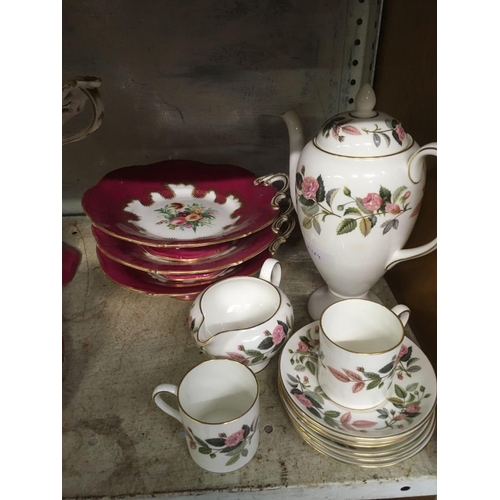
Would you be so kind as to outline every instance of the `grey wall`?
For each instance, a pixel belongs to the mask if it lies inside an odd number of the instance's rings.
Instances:
[[[279,115],[290,108],[295,109],[303,120],[307,138],[311,137],[326,119],[339,111],[353,107],[349,103],[362,83],[372,80],[381,1],[337,0],[316,1],[292,0],[64,0],[63,5],[63,83],[79,75],[99,76],[103,82],[100,89],[105,109],[102,127],[86,139],[62,147],[63,213],[81,212],[79,201],[84,191],[96,183],[106,173],[121,166],[150,163],[170,158],[186,158],[213,163],[231,163],[240,165],[258,174],[288,171],[288,137],[286,127]]]

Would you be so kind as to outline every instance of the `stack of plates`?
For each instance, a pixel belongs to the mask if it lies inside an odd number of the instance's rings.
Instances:
[[[296,221],[290,215],[293,209],[287,193],[289,177],[281,173],[258,177],[243,168],[230,165],[212,165],[186,160],[170,160],[150,165],[126,167],[112,171],[86,192],[82,199],[82,207],[91,221],[101,269],[108,278],[121,286],[152,295],[167,295],[183,300],[192,300],[210,284],[230,276],[248,276],[257,273],[266,259],[272,256],[293,230]],[[284,184],[279,190],[272,184],[280,181]],[[280,210],[284,203],[287,210]]]
[[[413,456],[423,449],[431,438],[436,426],[436,376],[431,364],[419,347],[406,337],[403,344],[408,348],[408,353],[400,360],[393,383],[386,401],[375,408],[364,410],[354,410],[339,405],[328,398],[322,391],[317,379],[318,367],[319,321],[315,321],[301,329],[290,337],[283,349],[280,358],[278,382],[280,397],[293,426],[306,443],[321,453],[343,462],[364,467],[381,467],[394,465]]]

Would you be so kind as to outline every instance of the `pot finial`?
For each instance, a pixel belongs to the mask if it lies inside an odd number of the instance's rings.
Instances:
[[[376,97],[373,89],[369,83],[365,83],[359,90],[356,96],[355,101],[356,110],[350,113],[354,116],[361,118],[369,118],[378,115],[374,109],[376,102]]]

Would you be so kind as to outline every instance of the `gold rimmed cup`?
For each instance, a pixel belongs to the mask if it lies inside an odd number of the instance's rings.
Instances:
[[[224,359],[215,359],[200,363],[185,374],[178,386],[171,384],[160,384],[154,389],[152,397],[156,405],[166,413],[179,421],[183,426],[190,455],[199,466],[211,472],[224,473],[236,470],[247,464],[256,453],[259,441],[259,385],[254,373],[244,365],[235,361]],[[179,410],[166,403],[161,396],[166,393],[173,394],[177,399]]]
[[[325,309],[320,318],[318,381],[324,392],[331,400],[347,408],[361,410],[377,407],[385,400],[394,378],[401,346],[404,339],[404,327],[409,317],[410,311],[407,306],[398,305],[390,310],[381,304],[365,299],[345,299],[334,303]]]

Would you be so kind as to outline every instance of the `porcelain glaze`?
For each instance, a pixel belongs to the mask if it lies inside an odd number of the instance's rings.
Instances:
[[[307,425],[326,437],[334,439],[339,438],[353,442],[358,446],[381,446],[407,437],[425,423],[435,408],[437,396],[437,384],[436,375],[429,360],[418,346],[408,338],[404,337],[402,354],[397,364],[394,382],[384,402],[374,408],[362,410],[349,409],[329,399],[323,390],[318,380],[320,335],[319,320],[307,325],[291,335],[281,352],[279,370],[279,381],[288,403]]]
[[[304,147],[302,128],[296,112],[290,111],[282,115],[288,127],[290,140],[290,191],[308,253],[328,286],[314,292],[309,301],[309,314],[317,320],[325,308],[332,303],[343,298],[370,298],[377,301],[369,289],[392,267],[402,261],[419,257],[436,249],[437,239],[416,248],[403,249],[413,229],[421,207],[426,180],[425,155],[437,155],[437,144],[433,143],[420,147],[404,130],[400,122],[386,114],[374,111],[375,98],[372,87],[364,85],[358,94],[356,102],[356,111],[342,113],[328,120],[317,135]]]
[[[182,424],[189,452],[196,464],[210,472],[223,473],[234,471],[246,465],[256,453],[259,441],[259,386],[254,374],[239,363],[227,360],[209,360],[196,366],[185,375],[178,386],[171,384],[160,384],[153,391],[153,400],[159,408]],[[177,397],[179,409],[175,409],[162,399],[162,393],[170,393]]]
[[[115,237],[149,247],[172,248],[193,248],[233,241],[247,236],[268,227],[282,215],[288,215],[293,209],[287,193],[289,182],[286,174],[276,173],[257,178],[253,173],[241,167],[230,165],[213,165],[187,160],[169,160],[153,164],[119,168],[107,174],[94,186],[86,191],[82,199],[82,208],[95,227]],[[282,184],[280,190],[273,186],[276,181]],[[290,205],[282,212],[284,202]]]
[[[263,263],[259,277],[233,277],[222,280],[210,286],[196,298],[191,308],[188,325],[195,342],[209,357],[234,359],[248,366],[252,371],[257,372],[265,368],[272,357],[278,353],[293,330],[294,315],[292,306],[287,296],[278,288],[281,277],[281,268],[278,260],[269,258]]]
[[[404,327],[409,317],[410,311],[407,306],[399,305],[390,310],[380,304],[364,299],[346,299],[332,304],[323,312],[320,322],[320,337],[318,379],[324,393],[332,400],[343,406],[356,409],[372,408],[382,403],[391,387],[400,359],[405,351],[401,345],[404,338]]]

